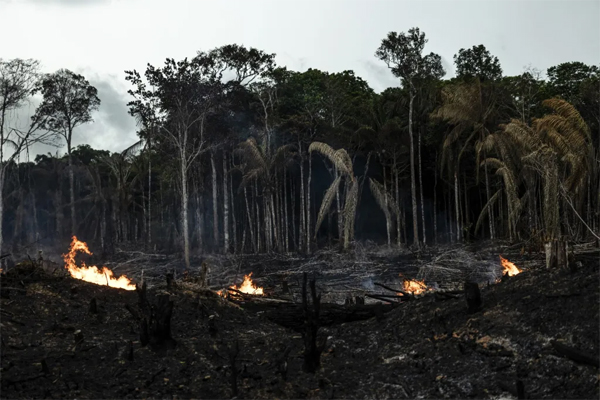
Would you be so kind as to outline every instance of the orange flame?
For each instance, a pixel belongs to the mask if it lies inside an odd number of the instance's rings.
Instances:
[[[413,280],[407,279],[403,277],[402,273],[398,274],[403,280],[403,286],[404,292],[414,294],[412,295],[417,295],[430,290],[427,286],[424,281]],[[401,292],[397,295],[403,295]]]
[[[503,271],[503,275],[508,274],[508,276],[513,276],[518,274],[522,272],[522,270],[518,268],[515,264],[509,261],[501,256],[499,256],[500,260],[501,260],[501,264],[504,269]]]
[[[257,286],[253,283],[251,279],[252,273],[244,276],[244,280],[241,285],[237,286],[230,286],[231,289],[235,289],[243,293],[257,295],[264,295],[263,288]],[[227,293],[226,289],[223,289],[216,292],[221,296],[226,297]]]
[[[414,295],[420,294],[428,290],[428,288],[424,281],[412,280],[404,280],[403,284],[405,293],[406,292],[411,293]]]
[[[76,266],[75,257],[78,252],[83,252],[90,255],[93,254],[89,250],[85,242],[78,241],[75,235],[73,236],[69,252],[63,255],[63,258],[65,262],[65,267],[74,278],[100,285],[106,285],[111,287],[124,289],[127,290],[135,290],[135,285],[127,277],[123,275],[118,278],[116,278],[111,270],[106,267],[99,269],[95,266],[87,266],[83,262],[81,267]]]

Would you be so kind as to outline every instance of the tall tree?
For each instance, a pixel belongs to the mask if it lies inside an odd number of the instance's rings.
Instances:
[[[390,32],[382,42],[375,55],[387,64],[395,76],[400,78],[403,85],[409,89],[409,119],[408,126],[410,142],[411,197],[412,201],[414,243],[420,247],[418,223],[418,215],[416,181],[413,124],[413,117],[414,101],[417,93],[417,89],[423,80],[432,79],[440,79],[445,73],[441,63],[441,57],[433,53],[423,56],[423,51],[427,40],[424,33],[418,28],[412,28],[406,33]]]
[[[39,117],[33,117],[28,127],[15,126],[16,121],[11,120],[12,112],[22,107],[33,94],[39,77],[39,61],[16,59],[6,61],[0,59],[0,252],[3,244],[2,224],[4,212],[4,202],[3,193],[6,180],[7,170],[30,145],[36,142],[42,142],[49,138],[47,134],[38,130],[45,119]]]
[[[71,224],[71,234],[75,236],[77,229],[75,203],[74,172],[72,158],[72,141],[74,130],[77,126],[93,121],[91,113],[99,108],[100,100],[97,95],[97,89],[93,86],[82,76],[65,69],[61,69],[54,73],[46,75],[41,81],[36,90],[42,93],[43,98],[34,118],[44,119],[44,128],[64,138],[67,146],[67,150],[69,169]]]
[[[478,78],[481,81],[496,80],[502,78],[502,69],[498,58],[494,56],[482,45],[476,45],[469,49],[460,49],[458,53],[454,55],[454,62],[456,66],[456,72],[457,78],[462,79]]]

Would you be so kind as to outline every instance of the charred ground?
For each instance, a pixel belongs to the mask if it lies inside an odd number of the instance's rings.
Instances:
[[[301,333],[268,321],[265,314],[228,301],[193,284],[177,280],[170,291],[162,282],[149,286],[149,301],[166,292],[174,302],[171,333],[177,345],[171,349],[140,346],[139,322],[125,306],[134,307],[138,301],[136,293],[89,284],[24,263],[1,276],[1,398],[233,398],[233,370],[239,398],[497,398],[517,395],[517,385],[523,388],[527,398],[598,398],[599,379],[597,361],[600,340],[599,307],[599,257],[597,249],[574,253],[573,263],[580,262],[576,271],[546,270],[539,254],[527,256],[502,252],[525,269],[523,273],[492,285],[482,284],[483,309],[469,315],[464,297],[430,295],[400,304],[393,310],[369,320],[321,327],[319,337],[328,339],[316,375],[302,372],[304,344]],[[238,270],[254,270],[257,281],[269,289],[272,277],[284,274],[289,265],[277,265],[267,258],[250,260]],[[379,275],[409,273],[418,262],[416,255],[406,254],[386,265]],[[565,356],[564,345],[590,356],[582,363]],[[322,271],[317,276],[317,286],[330,280],[335,278]],[[362,260],[373,260],[373,267],[381,264],[382,258],[363,256]],[[90,312],[91,299],[96,299],[97,313]],[[218,267],[213,267],[211,274],[218,278]],[[432,259],[440,255],[433,252],[425,258]],[[357,274],[355,265],[348,275]],[[291,284],[292,295],[299,289]]]

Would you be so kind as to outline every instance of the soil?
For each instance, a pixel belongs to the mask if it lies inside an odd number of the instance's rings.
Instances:
[[[149,302],[154,303],[159,295],[168,293],[174,305],[171,329],[174,346],[141,346],[140,323],[125,306],[135,310],[138,302],[137,293],[84,282],[25,261],[0,275],[1,398],[410,398],[530,398],[597,399],[600,393],[597,359],[600,348],[599,295],[600,255],[597,249],[575,252],[571,261],[577,270],[546,270],[542,254],[522,255],[505,248],[501,253],[524,270],[520,275],[485,282],[486,273],[477,275],[483,301],[482,309],[469,314],[464,296],[431,293],[400,304],[391,311],[370,319],[321,327],[318,333],[319,341],[326,340],[319,369],[314,374],[302,372],[304,345],[301,332],[275,324],[253,304],[235,304],[177,275],[174,286],[168,291],[159,274],[147,273]],[[413,277],[422,272],[419,266],[445,263],[441,254],[449,249],[436,249],[425,255],[406,253],[400,257],[379,254],[345,255],[323,254],[286,262],[257,257],[248,258],[241,264],[223,261],[211,269],[212,283],[217,286],[249,271],[269,296],[282,298],[280,279],[290,281],[288,300],[300,298],[296,276],[308,270],[315,277],[324,302],[341,302],[348,295],[382,292],[364,283],[376,281],[399,288],[398,273]],[[323,262],[355,260],[345,274],[323,270]],[[140,266],[130,262],[127,266],[133,277]],[[564,346],[575,351],[576,356],[565,357]],[[97,304],[97,314],[90,311],[92,298]],[[477,255],[484,252],[471,248],[464,251]],[[444,285],[437,277],[437,287]]]

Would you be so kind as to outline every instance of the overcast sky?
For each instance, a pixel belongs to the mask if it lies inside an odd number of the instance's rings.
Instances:
[[[600,66],[600,0],[544,1],[540,0],[464,1],[338,0],[0,0],[0,58],[33,58],[41,61],[44,73],[66,68],[82,74],[98,89],[102,103],[94,123],[78,128],[74,144],[87,143],[96,148],[120,151],[136,141],[134,120],[127,115],[128,85],[123,71],[134,69],[143,72],[147,63],[160,66],[167,57],[178,60],[222,45],[235,43],[277,54],[277,64],[299,71],[316,68],[331,72],[352,69],[377,91],[399,84],[384,65],[374,57],[374,52],[389,31],[405,31],[415,26],[424,31],[429,41],[424,51],[441,54],[448,78],[453,75],[453,55],[460,49],[483,43],[500,61],[505,75],[520,74],[527,65],[544,71],[549,67],[564,62],[577,61]]]

